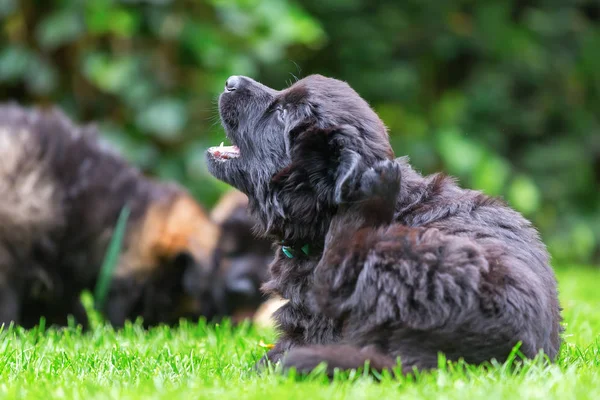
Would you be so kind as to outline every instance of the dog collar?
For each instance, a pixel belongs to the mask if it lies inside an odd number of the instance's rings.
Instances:
[[[291,259],[292,259],[300,253],[300,252],[307,256],[310,255],[310,246],[309,244],[305,244],[300,247],[298,246],[288,245],[287,246],[285,241],[283,241],[279,244],[281,244],[281,249],[285,256]]]

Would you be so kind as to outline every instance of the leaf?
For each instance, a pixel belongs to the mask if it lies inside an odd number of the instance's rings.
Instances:
[[[83,71],[85,76],[100,89],[110,93],[119,93],[125,90],[135,79],[137,72],[136,62],[132,56],[127,57],[109,57],[108,55],[100,53],[91,53],[84,58],[83,65]]]
[[[94,3],[90,4],[85,17],[87,29],[94,34],[99,34],[112,33],[119,36],[128,37],[135,33],[138,29],[140,23],[140,19],[138,15],[123,8],[111,6],[112,4]]]
[[[165,98],[153,102],[139,113],[136,118],[136,124],[139,129],[152,135],[164,139],[173,139],[178,138],[187,121],[187,111],[185,105],[182,100],[171,98]]]
[[[437,103],[434,111],[434,115],[436,122],[439,126],[457,126],[465,115],[466,99],[462,94],[454,92],[449,92],[443,96],[441,100]]]
[[[45,61],[36,57],[32,57],[26,71],[25,81],[27,86],[31,92],[40,95],[51,93],[55,88],[57,83],[58,74],[51,64]]]
[[[0,53],[0,81],[13,81],[22,78],[25,74],[28,65],[32,56],[28,49],[20,46],[6,46]]]
[[[115,150],[133,164],[144,170],[154,166],[160,161],[158,157],[158,152],[151,142],[133,138],[132,135],[115,124],[103,123],[105,124],[99,124],[100,138],[101,143],[106,143],[106,147]]]
[[[0,0],[0,17],[5,17],[13,13],[17,10],[17,0]]]
[[[497,196],[501,194],[509,176],[511,170],[509,164],[501,158],[493,154],[489,153],[482,157],[480,162],[473,171],[472,182],[474,188],[482,190],[488,195]]]
[[[437,141],[439,151],[443,159],[451,173],[461,175],[467,175],[471,173],[482,158],[484,153],[483,148],[476,143],[468,139],[467,136],[458,131],[453,129],[445,130],[438,134]]]
[[[268,344],[266,343],[261,339],[258,344],[258,346],[264,348],[269,349],[269,350],[274,348],[275,346],[274,344],[268,343]]]
[[[592,254],[596,245],[596,238],[594,233],[590,226],[583,222],[578,222],[573,228],[571,235],[571,242],[574,255],[581,260],[587,260]]]
[[[53,13],[46,17],[37,28],[36,33],[36,37],[42,48],[50,50],[74,41],[81,36],[85,28],[82,16],[73,10],[61,10]]]
[[[508,198],[511,205],[524,214],[527,215],[532,213],[538,209],[540,204],[540,194],[538,189],[534,182],[529,177],[522,175],[515,178],[512,182],[508,194]]]

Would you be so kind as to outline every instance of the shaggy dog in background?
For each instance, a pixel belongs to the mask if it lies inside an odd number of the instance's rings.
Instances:
[[[154,181],[147,178],[117,155],[101,146],[92,127],[77,127],[57,109],[47,112],[11,105],[0,106],[0,324],[14,322],[27,327],[37,324],[42,316],[51,324],[65,325],[70,313],[84,326],[88,320],[79,299],[82,289],[93,290],[100,272],[100,268],[120,212],[127,204],[131,210],[121,256],[116,267],[103,311],[112,324],[120,326],[128,319],[143,317],[145,325],[177,322],[180,317],[204,315],[210,317],[214,311],[210,302],[202,302],[206,286],[212,287],[209,278],[212,254],[218,235],[218,228],[194,199],[178,186]]]
[[[494,359],[502,363],[518,343],[524,357],[534,357],[541,351],[555,360],[560,344],[560,312],[555,278],[545,248],[532,224],[503,203],[476,191],[460,189],[453,180],[441,174],[423,176],[413,170],[405,159],[395,159],[384,124],[362,98],[343,81],[312,75],[279,92],[246,77],[230,76],[219,101],[220,117],[233,146],[212,147],[206,152],[210,173],[246,193],[260,230],[280,243],[271,270],[272,277],[264,289],[289,301],[275,313],[281,336],[265,359],[307,372],[324,361],[328,370],[361,368],[367,360],[377,370],[393,368],[399,357],[404,370],[436,368],[440,351],[450,360],[464,359],[467,363],[480,363]]]
[[[272,260],[274,255],[273,247],[271,241],[256,236],[253,231],[254,221],[248,213],[248,197],[235,189],[224,195],[219,201],[210,214],[211,218],[220,228],[220,235],[214,253],[214,268],[217,282],[215,298],[222,315],[231,317],[233,322],[239,322],[246,319],[258,319],[261,325],[268,324],[271,306],[276,303],[270,301],[266,295],[261,292],[260,288],[269,278],[268,267]]]

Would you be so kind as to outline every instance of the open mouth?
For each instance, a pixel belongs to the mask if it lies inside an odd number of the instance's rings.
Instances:
[[[225,161],[237,158],[240,156],[240,151],[238,147],[234,145],[232,146],[224,146],[223,142],[218,146],[210,147],[208,150],[214,159],[218,160]]]

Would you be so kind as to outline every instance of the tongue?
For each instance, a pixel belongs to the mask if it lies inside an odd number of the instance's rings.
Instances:
[[[228,159],[237,158],[240,154],[238,146],[219,146],[217,147],[212,147],[209,149],[212,155],[216,158],[224,159]]]

